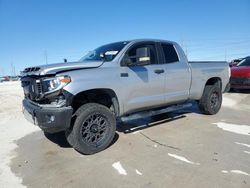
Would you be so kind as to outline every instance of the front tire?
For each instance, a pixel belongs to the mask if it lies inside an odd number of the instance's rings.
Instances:
[[[199,102],[199,108],[201,112],[208,115],[212,115],[216,114],[220,110],[222,102],[222,92],[220,88],[216,85],[206,85],[201,99]]]
[[[73,148],[81,153],[86,154],[93,154],[101,151],[108,147],[111,143],[114,137],[116,129],[116,119],[113,113],[105,106],[95,103],[89,103],[82,106],[77,110],[76,115],[76,119],[72,130],[66,131],[66,136],[68,141]]]

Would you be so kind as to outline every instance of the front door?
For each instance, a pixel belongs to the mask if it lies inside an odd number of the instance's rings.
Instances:
[[[123,91],[123,100],[124,98],[123,104],[124,112],[126,113],[144,109],[149,108],[156,107],[164,104],[165,84],[165,74],[164,65],[158,63],[158,55],[156,49],[155,43],[149,42],[144,42],[142,43],[133,45],[128,51],[127,54],[129,56],[135,56],[136,48],[146,47],[150,47],[150,62],[148,65],[140,66],[133,66],[121,67],[121,76]],[[131,59],[132,63],[136,61],[136,59]]]

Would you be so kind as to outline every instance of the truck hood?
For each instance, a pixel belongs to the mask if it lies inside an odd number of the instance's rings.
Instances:
[[[79,62],[74,62],[60,63],[45,65],[38,66],[25,68],[21,73],[22,76],[26,76],[33,75],[40,76],[45,75],[56,74],[60,72],[64,72],[74,70],[91,68],[95,68],[101,66],[103,62],[101,61],[77,61]]]
[[[237,77],[250,78],[250,66],[239,66],[237,67],[232,67],[231,70],[231,77]]]

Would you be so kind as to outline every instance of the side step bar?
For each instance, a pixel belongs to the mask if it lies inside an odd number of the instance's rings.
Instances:
[[[192,106],[192,103],[184,103],[182,104],[172,105],[165,108],[162,108],[157,110],[141,111],[143,112],[134,113],[130,115],[121,117],[122,122],[123,121],[127,121],[137,119],[143,118],[156,115],[165,113],[179,110],[186,108],[188,108]]]

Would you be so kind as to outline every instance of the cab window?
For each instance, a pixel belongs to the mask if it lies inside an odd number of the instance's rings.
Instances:
[[[173,45],[171,44],[161,44],[162,48],[165,61],[165,63],[169,63],[178,62],[179,60],[177,53]]]

